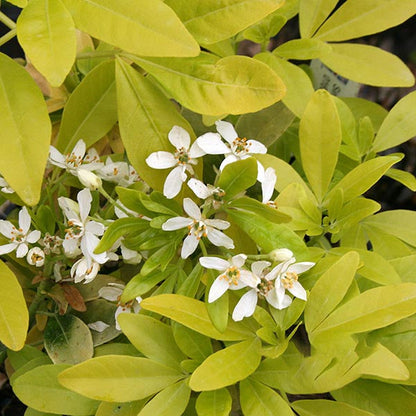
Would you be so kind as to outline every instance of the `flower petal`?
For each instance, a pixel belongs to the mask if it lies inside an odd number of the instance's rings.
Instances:
[[[77,198],[79,206],[80,214],[80,219],[84,225],[86,221],[91,208],[92,196],[90,190],[91,189],[86,188],[84,189],[78,193]]]
[[[222,140],[219,134],[210,132],[206,133],[198,138],[195,143],[207,154],[226,154],[230,153],[230,148]]]
[[[193,234],[189,234],[184,240],[181,252],[181,256],[184,260],[185,259],[191,255],[196,249],[197,248],[199,243],[199,239]]]
[[[190,145],[190,136],[188,132],[186,130],[179,126],[173,126],[171,130],[170,130],[168,134],[168,138],[171,144],[178,150],[182,148],[186,150],[188,150]]]
[[[254,274],[260,277],[263,273],[263,270],[271,265],[271,263],[267,261],[257,261],[252,264],[251,269]]]
[[[240,268],[243,266],[247,258],[248,257],[244,254],[239,254],[237,255],[232,257],[231,262],[235,267]]]
[[[183,202],[183,206],[184,210],[189,216],[190,217],[196,220],[201,220],[201,212],[199,207],[198,206],[192,199],[188,198],[184,198]]]
[[[240,281],[243,286],[248,286],[254,288],[256,288],[261,281],[260,278],[251,272],[247,270],[241,270],[240,273]]]
[[[301,273],[305,272],[311,268],[316,264],[312,262],[300,262],[289,266],[287,270],[289,272],[293,272],[297,274],[301,274]]]
[[[98,292],[99,297],[103,298],[110,301],[118,301],[119,296],[122,294],[123,290],[117,287],[113,287],[105,286],[101,288],[100,288]]]
[[[222,162],[219,168],[221,172],[225,167],[226,166],[230,164],[239,160],[241,159],[233,154],[230,154],[226,156],[226,157]]]
[[[102,332],[109,327],[109,325],[102,321],[97,321],[95,322],[89,323],[88,326],[91,329],[100,333]]]
[[[253,289],[243,295],[237,304],[233,311],[232,318],[235,321],[241,321],[244,317],[248,317],[254,314],[257,303],[257,291]]]
[[[71,153],[78,158],[82,159],[84,157],[86,150],[86,145],[85,143],[81,138],[75,145]]]
[[[85,231],[88,232],[89,232],[98,236],[102,236],[104,234],[105,230],[105,226],[103,224],[90,220],[92,221],[88,221],[85,226]]]
[[[175,197],[180,192],[183,182],[185,182],[187,178],[185,171],[185,166],[177,166],[170,172],[166,178],[164,185],[163,193],[167,198],[171,199]]]
[[[274,191],[274,189],[276,181],[276,174],[274,169],[270,167],[269,168],[268,167],[264,173],[264,176],[262,182],[261,180],[262,196],[262,201],[263,203],[267,203],[271,198]]]
[[[199,261],[202,266],[209,269],[212,269],[220,271],[224,271],[228,268],[230,267],[230,263],[227,261],[223,259],[216,257],[200,257]]]
[[[171,153],[164,151],[160,151],[152,153],[146,158],[146,162],[149,167],[156,169],[163,169],[170,168],[176,165],[177,165],[177,161],[172,153]]]
[[[100,264],[104,264],[108,259],[106,252],[95,254],[94,251],[98,244],[100,240],[93,234],[87,231],[81,239],[81,250],[86,258],[92,258],[96,262]]]
[[[16,257],[19,258],[25,257],[28,251],[28,247],[27,244],[23,243],[20,243],[17,248],[16,253]]]
[[[196,140],[191,146],[191,147],[188,153],[190,158],[193,159],[198,158],[205,155],[206,153],[198,144]]]
[[[37,242],[40,238],[41,236],[41,232],[38,230],[34,230],[27,235],[26,240],[28,242],[32,244]]]
[[[11,222],[4,220],[0,220],[0,233],[6,237],[10,239],[12,236],[12,232],[14,228],[13,224]]]
[[[162,225],[162,230],[167,231],[171,231],[176,230],[190,226],[193,222],[193,220],[189,218],[185,217],[174,217],[169,219],[164,223]]]
[[[234,248],[234,244],[232,239],[220,231],[217,230],[213,228],[211,228],[207,230],[207,237],[210,242],[215,245],[219,247],[224,247],[228,249],[232,249]]]
[[[208,226],[216,228],[222,230],[224,230],[230,227],[230,223],[228,221],[217,219],[207,219],[209,220],[205,220],[205,224]]]
[[[238,135],[234,128],[234,126],[229,122],[228,122],[220,120],[215,122],[218,133],[230,144],[237,138],[238,138]]]
[[[260,142],[256,140],[248,140],[247,143],[249,146],[249,153],[252,154],[263,154],[267,153],[267,149],[265,145],[264,145]]]
[[[215,301],[223,295],[227,290],[230,286],[228,280],[222,275],[221,275],[216,278],[211,286],[208,297],[208,303],[211,303]]]
[[[305,301],[307,300],[307,294],[304,288],[303,287],[298,281],[294,281],[293,284],[292,288],[288,288],[287,290],[294,296]]]
[[[15,243],[8,243],[10,244],[1,245],[0,248],[0,255],[8,254],[9,253],[16,249],[16,247],[19,245]]]
[[[287,307],[292,303],[292,299],[287,295],[285,295],[281,298],[278,297],[276,291],[272,290],[267,293],[266,297],[265,297],[268,303],[276,309],[281,310]]]
[[[51,145],[50,148],[49,155],[49,159],[51,163],[62,168],[66,168],[65,159],[65,158],[55,147]]]
[[[26,207],[25,206],[20,210],[19,215],[19,226],[22,230],[24,234],[27,234],[28,230],[29,230],[31,222],[31,218],[28,212]]]
[[[205,199],[212,195],[208,187],[201,181],[194,178],[191,178],[188,182],[187,184],[195,194],[198,198]]]

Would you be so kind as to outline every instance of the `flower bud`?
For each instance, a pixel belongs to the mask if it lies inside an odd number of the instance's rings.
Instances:
[[[37,267],[41,267],[44,265],[45,255],[44,251],[40,248],[38,247],[34,247],[28,251],[26,258],[28,264],[33,265]]]
[[[102,182],[101,178],[100,178],[92,172],[85,169],[78,169],[77,172],[78,178],[79,180],[83,185],[91,190],[96,190],[102,187]]]
[[[273,261],[282,262],[286,261],[293,257],[293,252],[290,250],[286,248],[282,248],[280,249],[276,249],[269,253],[269,256]]]

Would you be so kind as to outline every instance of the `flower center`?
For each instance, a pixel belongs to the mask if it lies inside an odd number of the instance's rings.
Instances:
[[[274,280],[269,280],[262,277],[260,282],[257,287],[260,296],[265,297],[275,286]]]
[[[281,279],[282,284],[285,289],[291,289],[296,281],[298,281],[298,276],[296,273],[292,272],[286,272],[282,278]]]
[[[228,268],[225,272],[221,277],[222,279],[226,279],[228,281],[229,285],[233,285],[237,286],[240,276],[240,270],[235,266],[231,266],[233,267]]]
[[[67,165],[71,165],[74,167],[78,167],[80,166],[82,162],[82,158],[79,156],[74,155],[76,154],[71,153],[69,154],[67,154],[65,158],[65,162]]]
[[[188,228],[189,230],[188,235],[194,234],[197,238],[198,240],[202,237],[207,237],[207,228],[205,224],[201,221],[193,220],[193,224],[189,225]]]
[[[84,228],[83,224],[77,221],[69,220],[68,222],[69,228],[65,229],[66,234],[65,238],[67,239],[71,239],[78,238],[82,236],[84,232]]]
[[[11,242],[17,242],[19,243],[24,241],[25,239],[25,235],[23,232],[22,228],[17,229],[17,228],[13,226],[12,228],[11,235]]]
[[[35,253],[32,253],[31,258],[32,263],[35,264],[39,261],[42,261],[43,260],[43,256],[39,254]]]
[[[232,145],[233,151],[235,154],[239,154],[241,153],[245,154],[249,152],[249,149],[251,145],[251,143],[248,143],[246,138],[241,138],[237,137],[233,142]]]
[[[190,158],[188,153],[186,149],[182,147],[183,148],[178,149],[174,156],[177,160],[179,165],[184,165],[190,162],[191,158]]]

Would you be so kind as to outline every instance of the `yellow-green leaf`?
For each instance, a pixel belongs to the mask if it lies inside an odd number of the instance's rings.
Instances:
[[[13,389],[18,398],[25,404],[36,410],[58,414],[73,415],[87,415],[94,414],[99,404],[97,401],[84,397],[61,386],[58,382],[57,377],[62,371],[71,367],[65,364],[42,365],[27,372],[14,381]]]
[[[415,115],[416,101],[416,91],[414,91],[403,98],[393,107],[384,120],[373,143],[372,151],[379,152],[398,145],[408,140],[416,135],[416,119]]]
[[[287,89],[286,93],[282,99],[283,103],[299,118],[302,116],[307,104],[314,93],[314,89],[310,78],[302,69],[295,65],[270,53],[262,53],[255,56],[255,58],[265,63],[281,78]]]
[[[143,407],[147,400],[141,400],[139,401],[128,402],[122,403],[118,403],[102,402],[98,408],[95,416],[137,416],[139,412]]]
[[[286,59],[301,60],[306,60],[319,58],[323,55],[329,53],[332,49],[330,45],[326,43],[316,39],[295,39],[284,43],[273,50],[273,54],[274,54]]]
[[[261,359],[261,341],[257,338],[252,338],[220,350],[210,356],[195,370],[190,379],[189,384],[193,391],[204,391],[215,390],[235,383],[246,378],[255,371],[259,364]]]
[[[180,58],[174,59],[160,58],[148,59],[130,56],[132,60],[156,78],[171,95],[185,107],[195,112],[208,115],[239,114],[257,111],[268,106],[283,98],[286,89],[282,81],[267,65],[246,56],[230,56],[222,58],[204,52],[195,58]]]
[[[19,42],[33,65],[42,73],[52,86],[57,87],[61,85],[71,68],[74,62],[76,53],[76,39],[74,23],[72,19],[71,15],[60,0],[32,0],[23,10],[17,21],[17,34]]]
[[[292,408],[301,416],[323,416],[321,415],[330,416],[376,416],[371,413],[357,408],[345,403],[330,400],[316,399],[314,400],[297,400],[291,404]]]
[[[28,312],[22,289],[16,277],[10,269],[0,260],[0,279],[1,283],[0,298],[0,341],[7,347],[15,351],[22,349],[24,345],[28,328],[29,320]]]
[[[300,150],[303,168],[313,191],[319,202],[322,200],[327,190],[332,178],[338,158],[338,154],[342,137],[341,126],[336,106],[329,93],[324,90],[318,90],[314,94],[309,102],[301,119],[299,129]]]
[[[25,6],[28,4],[28,0],[8,0],[8,3],[14,4],[15,5],[21,8],[27,7]]]
[[[232,406],[232,400],[231,396],[229,392],[225,387],[224,388],[211,391],[204,391],[200,393],[196,401],[195,409],[196,409],[198,416],[229,416]]]
[[[300,0],[299,11],[299,21],[301,37],[304,38],[308,38],[312,36],[319,27],[325,20],[327,18],[338,2],[338,0]]]
[[[414,0],[391,0],[387,1],[373,0],[348,0],[321,26],[315,36],[317,38],[326,41],[333,41],[337,42],[360,37],[383,31],[400,24],[411,17],[416,13],[416,4]]]
[[[284,4],[284,0],[208,0],[200,1],[178,0],[165,0],[166,4],[170,6],[175,11],[186,27],[201,44],[212,44],[229,38],[264,18]]]
[[[408,188],[413,192],[415,192],[416,190],[416,179],[414,175],[412,173],[398,169],[390,168],[386,173],[385,175],[389,177],[402,184]]]
[[[44,171],[48,155],[51,131],[51,125],[46,105],[40,90],[35,82],[25,69],[10,58],[0,53],[0,117],[2,150],[0,156],[0,173],[27,205],[35,205],[39,200]]]
[[[116,92],[115,85],[115,73],[113,61],[106,61],[95,67],[82,81],[73,92],[65,106],[57,140],[57,146],[61,151],[71,152],[78,140],[83,139],[88,147],[104,136],[111,128],[117,120]]]
[[[195,56],[199,54],[199,46],[170,7],[161,0],[125,0],[121,1],[95,0],[63,0],[73,17],[77,28],[97,38],[131,53],[147,56]]]
[[[399,58],[392,54],[374,46],[348,43],[331,44],[332,48],[331,52],[321,58],[323,63],[343,77],[365,84],[375,86],[402,87],[412,86],[415,80],[413,74],[409,69]]]
[[[183,378],[183,374],[171,368],[145,358],[116,355],[107,355],[91,359],[75,366],[69,368],[59,374],[58,379],[62,385],[71,390],[84,396],[94,399],[113,402],[125,402],[139,400],[156,393],[173,383]]]

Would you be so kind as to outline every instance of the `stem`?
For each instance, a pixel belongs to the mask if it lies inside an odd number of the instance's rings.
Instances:
[[[6,15],[2,12],[0,10],[0,22],[1,22],[5,25],[11,29],[15,29],[16,27],[16,23],[12,20]]]
[[[250,260],[270,260],[270,258],[269,254],[262,254],[260,255],[247,255],[247,258]]]
[[[37,291],[35,297],[32,302],[32,303],[29,308],[29,322],[32,323],[35,315],[38,311],[37,310],[39,305],[43,299],[44,293],[44,291],[47,287],[49,283],[49,280],[45,280],[41,281],[37,289]]]
[[[202,252],[204,256],[207,256],[208,254],[207,250],[204,243],[203,244],[202,238],[199,242],[200,247]]]
[[[111,202],[112,205],[116,206],[122,211],[129,217],[132,215],[126,210],[126,209],[107,193],[103,187],[101,186],[98,190],[107,200]]]
[[[0,38],[0,46],[6,43],[14,37],[16,36],[16,29],[13,29],[1,37]]]

